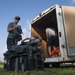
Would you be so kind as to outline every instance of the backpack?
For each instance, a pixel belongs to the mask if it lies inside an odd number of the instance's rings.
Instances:
[[[17,42],[21,40],[22,38],[22,34],[21,36],[22,32],[21,26],[19,26],[13,30],[13,33],[14,37],[17,41]]]

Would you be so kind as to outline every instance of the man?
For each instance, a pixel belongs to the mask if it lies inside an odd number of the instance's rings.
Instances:
[[[53,50],[54,44],[55,35],[55,31],[51,28],[46,28],[45,33],[46,31],[46,35],[48,47],[48,53],[50,57],[51,55],[51,51]]]
[[[18,22],[20,21],[20,17],[19,16],[15,16],[14,21],[15,22],[10,22],[8,25],[7,29],[8,33],[7,42],[7,49],[10,50],[12,48],[10,47],[17,44],[16,39],[14,36],[14,33],[13,33],[15,29],[17,29],[19,27]]]

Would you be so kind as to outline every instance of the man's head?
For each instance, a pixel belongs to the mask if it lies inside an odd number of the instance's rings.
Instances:
[[[15,16],[14,20],[14,24],[15,22],[17,24],[21,18],[19,16]]]

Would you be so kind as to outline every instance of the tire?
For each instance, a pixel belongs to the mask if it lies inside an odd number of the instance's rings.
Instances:
[[[50,63],[44,63],[44,67],[46,68],[49,67]]]
[[[52,63],[52,67],[56,67],[54,68],[60,67],[60,63]]]

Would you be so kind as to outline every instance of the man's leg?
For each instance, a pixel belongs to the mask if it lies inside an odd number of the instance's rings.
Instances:
[[[51,55],[51,46],[48,46],[48,53],[50,57]]]
[[[7,49],[10,50],[12,45],[13,47],[15,44],[15,42],[13,38],[7,38]]]

